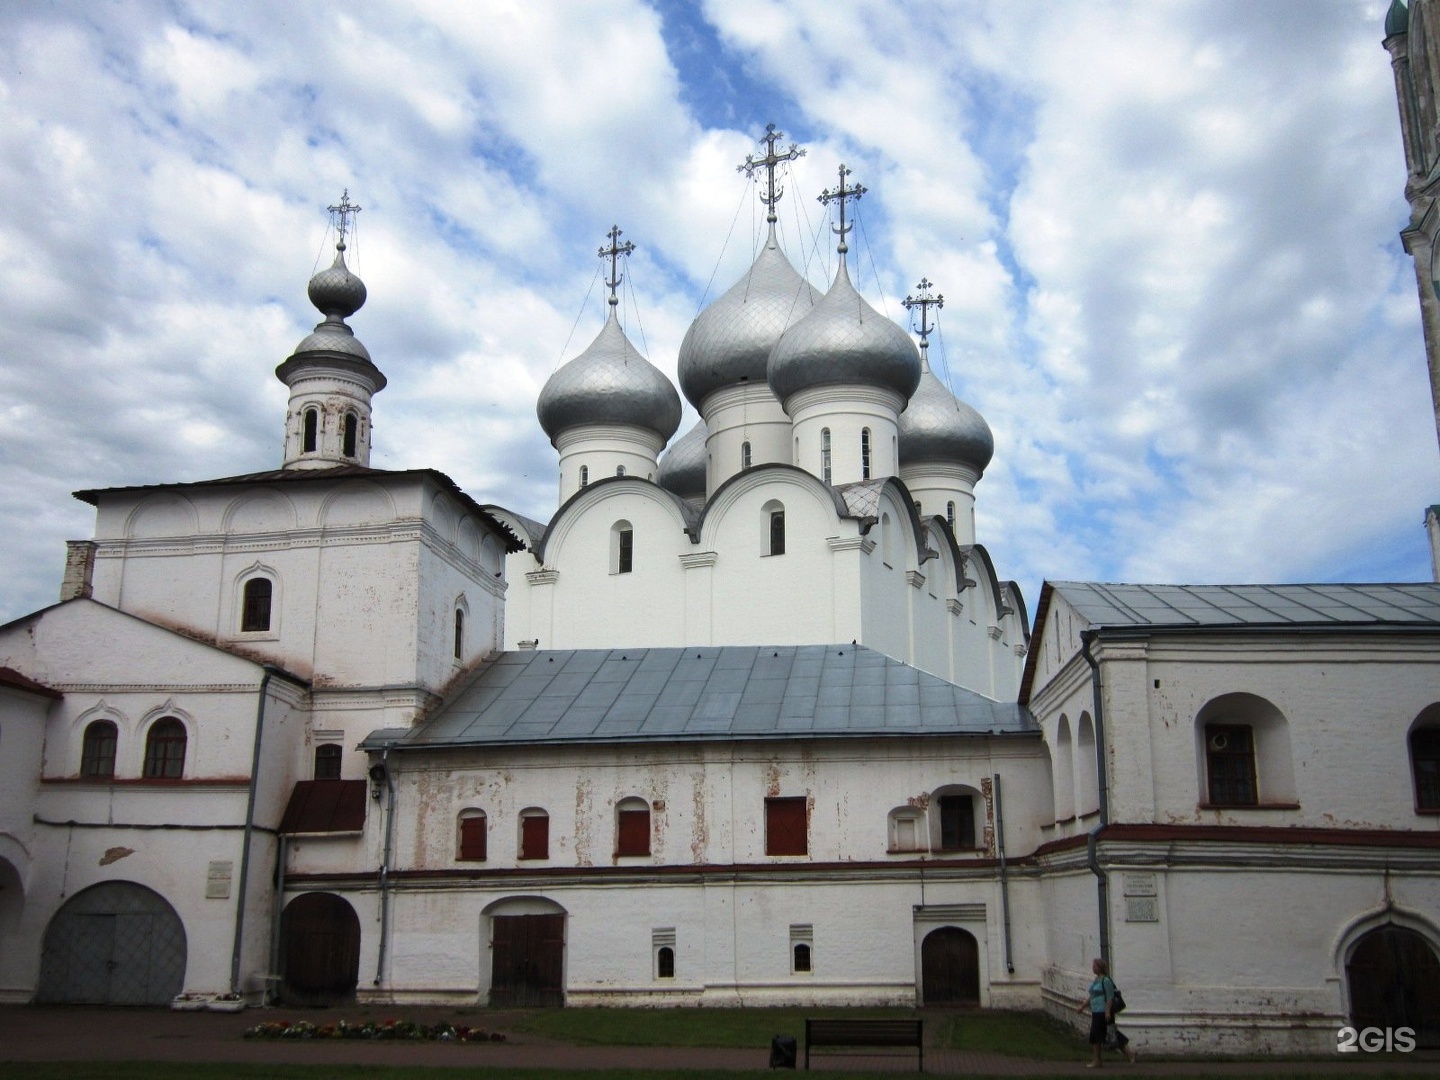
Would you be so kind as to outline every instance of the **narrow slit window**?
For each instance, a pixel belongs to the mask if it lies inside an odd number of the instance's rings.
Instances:
[[[744,441],[741,447],[741,469],[748,469],[752,467],[752,456],[751,443],[748,441]]]
[[[781,509],[771,510],[769,517],[769,555],[784,555],[786,542],[785,527],[785,511]]]
[[[821,478],[826,484],[831,483],[832,477],[831,452],[831,431],[827,428],[821,431]]]
[[[866,428],[861,431],[861,464],[862,480],[867,480],[871,478],[871,434],[870,429]]]
[[[347,457],[355,457],[357,452],[358,434],[358,417],[353,412],[346,414],[344,422],[343,439],[343,454]]]
[[[454,613],[453,655],[456,660],[462,660],[464,656],[464,630],[465,614],[462,609],[457,608]]]
[[[946,503],[946,519],[948,524],[953,532],[956,522],[956,505],[952,500]]]
[[[633,572],[633,529],[621,529],[618,535],[617,564],[617,574],[627,574]]]
[[[303,419],[303,439],[302,448],[304,453],[312,453],[316,451],[318,445],[319,411],[312,408],[304,410]]]
[[[582,488],[588,486],[589,480],[589,473],[588,466],[581,465],[579,471],[579,486]]]

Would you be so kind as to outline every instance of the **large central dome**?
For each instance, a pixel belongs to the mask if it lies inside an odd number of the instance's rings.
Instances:
[[[780,250],[772,229],[756,260],[741,279],[694,320],[681,345],[678,361],[678,375],[682,393],[699,411],[707,397],[719,389],[745,382],[761,383],[767,378],[767,364],[772,348],[786,330],[812,312],[819,294],[800,276]]]

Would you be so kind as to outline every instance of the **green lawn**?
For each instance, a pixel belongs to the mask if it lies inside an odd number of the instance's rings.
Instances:
[[[593,1045],[705,1047],[768,1047],[773,1036],[781,1034],[793,1035],[803,1050],[804,1019],[828,1015],[826,1010],[809,1008],[567,1008],[537,1010],[508,1014],[503,1031],[540,1035],[572,1044]],[[829,1015],[852,1017],[913,1017],[918,1014],[912,1008],[830,1010]]]

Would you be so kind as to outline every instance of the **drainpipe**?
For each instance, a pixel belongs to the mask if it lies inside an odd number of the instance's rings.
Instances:
[[[280,969],[280,957],[281,923],[288,851],[288,836],[279,833],[277,849],[274,898],[272,906],[272,931],[271,935],[269,973],[273,976],[278,976]],[[277,981],[267,985],[268,996],[277,992],[279,988]],[[261,1004],[270,1004],[268,1000]]]
[[[1003,920],[1003,941],[1006,969],[1009,974],[1014,975],[1014,968],[1011,944],[1011,927],[1006,856],[1005,852],[1000,777],[997,772],[993,777],[993,793],[995,809],[997,846],[1000,868],[1000,878]]]
[[[1098,922],[1101,959],[1110,966],[1110,951],[1108,878],[1098,859],[1097,839],[1109,823],[1107,757],[1100,667],[1091,650],[1091,646],[1098,635],[1094,630],[1086,630],[1081,633],[1082,655],[1091,669],[1100,821],[1087,835],[1087,865],[1097,879]]]
[[[233,942],[229,990],[232,994],[239,992],[240,971],[249,864],[252,844],[253,822],[257,796],[267,688],[272,676],[272,670],[266,665],[258,691],[251,767],[244,829]]]
[[[394,809],[396,794],[393,777],[387,765],[389,748],[382,750],[379,766],[384,775],[387,792],[386,819],[384,849],[379,875],[380,897],[380,929],[376,973],[372,985],[379,986],[382,982],[386,953],[388,933],[388,905],[389,871],[392,852],[394,817]]]

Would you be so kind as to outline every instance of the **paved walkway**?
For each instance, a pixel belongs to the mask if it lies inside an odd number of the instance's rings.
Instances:
[[[181,1013],[158,1009],[112,1009],[73,1007],[0,1006],[0,1061],[124,1061],[398,1065],[462,1068],[493,1067],[580,1070],[766,1070],[769,1048],[745,1049],[573,1046],[521,1034],[502,1044],[450,1044],[425,1042],[244,1040],[241,1033],[258,1022],[296,1018],[328,1023],[345,1017],[342,1013],[279,1009],[247,1011],[239,1014]],[[1174,1076],[1197,1075],[1272,1076],[1294,1073],[1354,1076],[1390,1071],[1433,1076],[1440,1072],[1440,1056],[1428,1053],[1384,1060],[1348,1056],[1331,1061],[1267,1063],[1195,1061],[1141,1062],[1133,1068],[1114,1055],[1107,1065],[1124,1076]],[[1072,1063],[1035,1061],[995,1054],[926,1049],[926,1073],[978,1076],[1084,1076],[1083,1060]],[[914,1056],[857,1056],[817,1055],[815,1067],[913,1073]],[[502,1014],[407,1008],[396,1010],[397,1016],[427,1025],[445,1021],[505,1030]]]

